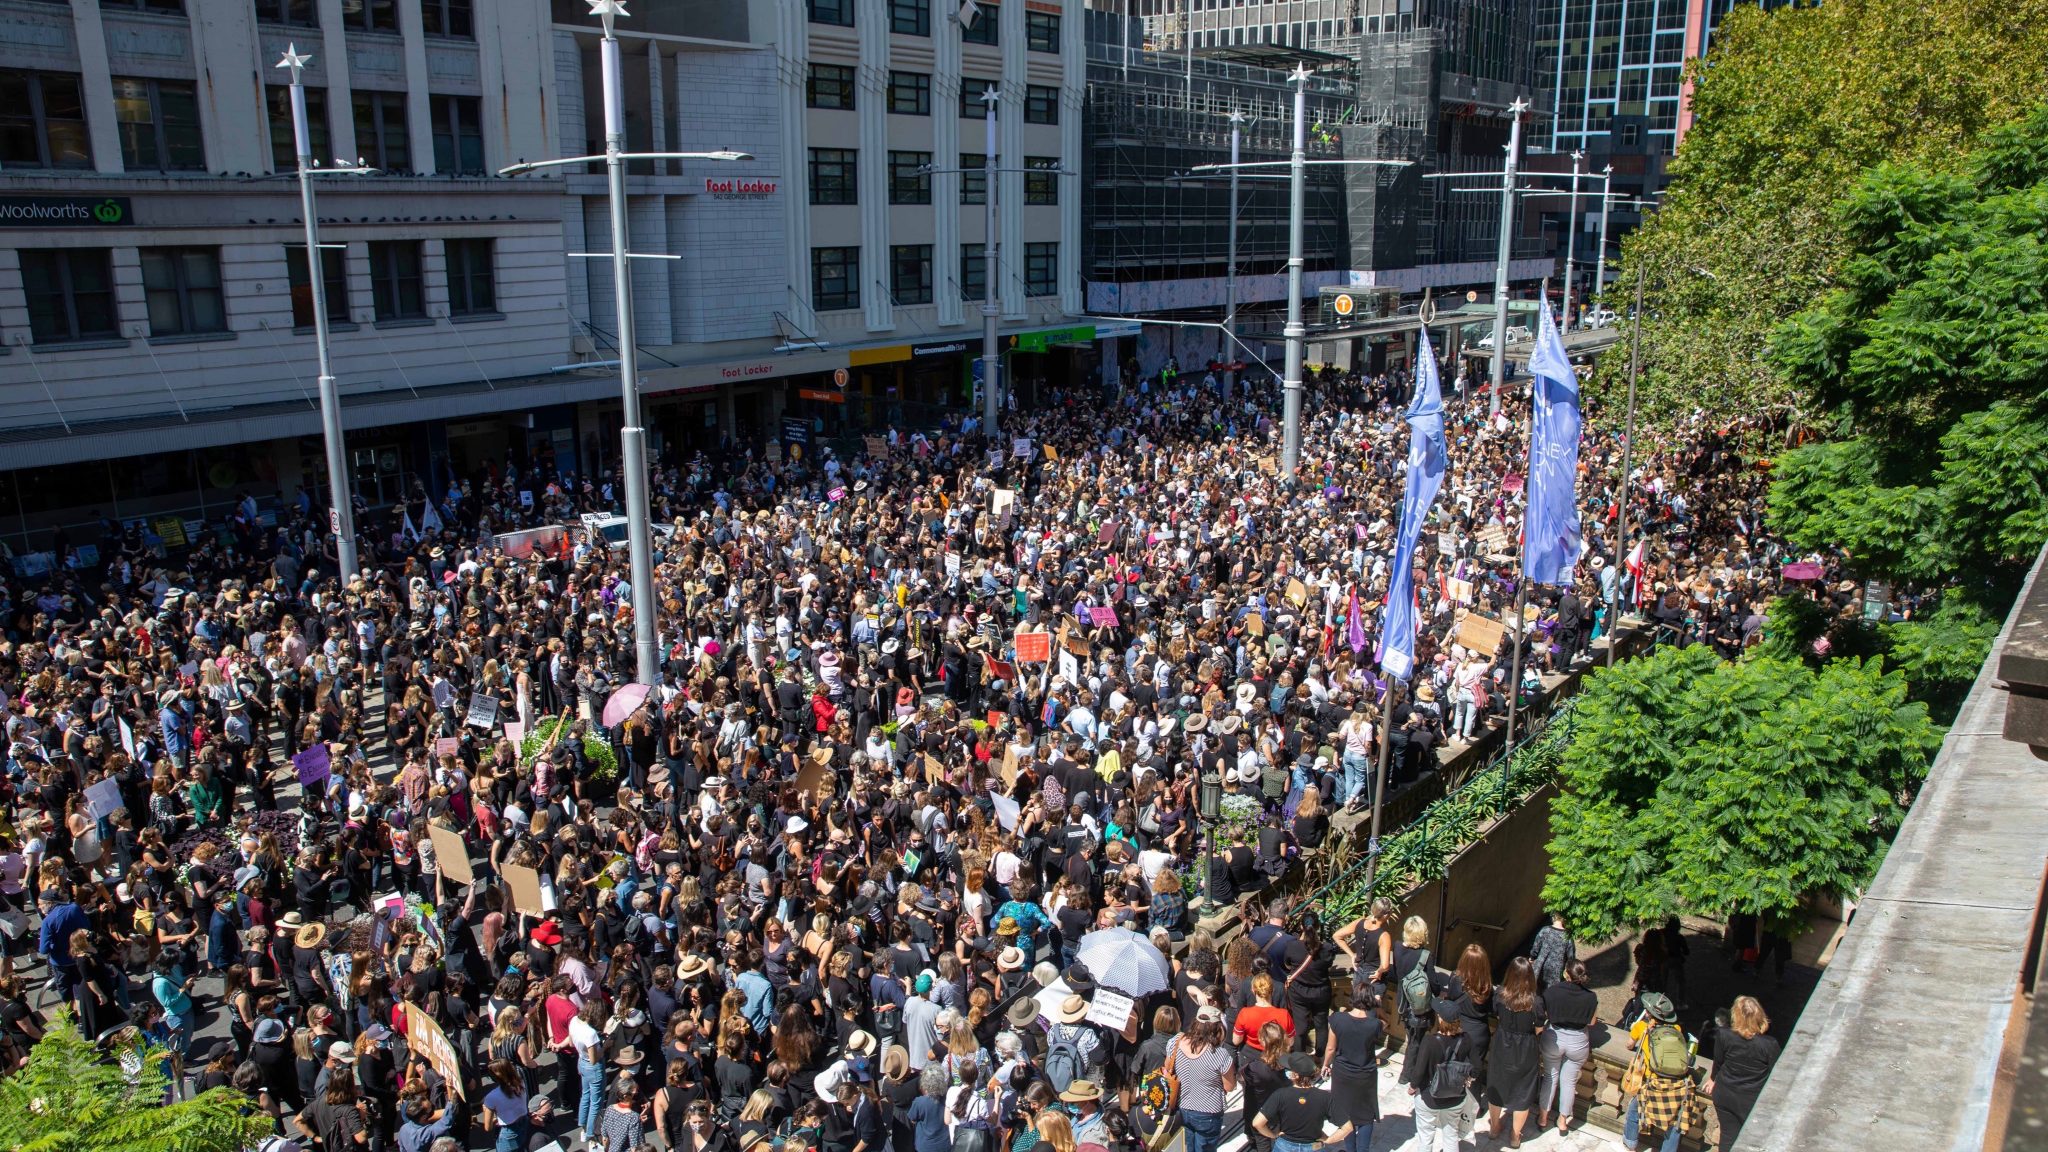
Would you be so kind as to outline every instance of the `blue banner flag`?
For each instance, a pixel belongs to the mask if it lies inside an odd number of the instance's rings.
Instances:
[[[1578,381],[1546,299],[1542,309],[1534,353],[1528,366],[1532,377],[1533,430],[1529,449],[1524,573],[1535,583],[1550,585],[1569,582],[1581,548],[1579,512],[1576,501],[1576,476],[1581,425]]]
[[[1425,327],[1421,335],[1413,400],[1405,415],[1411,434],[1405,489],[1377,662],[1391,676],[1405,680],[1412,673],[1418,610],[1414,582],[1414,558],[1423,525],[1440,488],[1448,460],[1440,382],[1435,356]]]

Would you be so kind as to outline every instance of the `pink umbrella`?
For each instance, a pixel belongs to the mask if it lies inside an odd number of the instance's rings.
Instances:
[[[643,705],[649,693],[649,685],[634,683],[621,687],[609,697],[602,715],[603,727],[610,728],[619,725]]]

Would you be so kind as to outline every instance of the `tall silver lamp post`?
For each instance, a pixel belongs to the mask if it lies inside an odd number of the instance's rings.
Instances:
[[[635,160],[687,160],[740,161],[754,159],[750,153],[728,150],[701,152],[626,152],[620,50],[613,25],[617,18],[627,16],[624,0],[588,0],[591,14],[600,18],[603,28],[601,59],[606,139],[603,154],[515,164],[500,170],[500,176],[518,176],[540,169],[604,161],[607,171],[615,303],[623,419],[621,431],[622,465],[627,517],[637,682],[651,686],[659,683],[660,656],[658,647],[645,436],[641,423],[632,290],[628,258],[680,259],[680,255],[630,252],[625,179],[627,162]]]
[[[984,200],[986,221],[983,248],[984,293],[981,307],[983,323],[983,413],[984,435],[992,437],[998,433],[1000,416],[999,379],[1001,360],[998,335],[999,309],[996,290],[1000,253],[997,210],[998,166],[998,107],[1000,96],[997,87],[989,86],[981,98],[985,106]]]
[[[1514,230],[1513,215],[1520,142],[1522,115],[1529,106],[1527,101],[1518,99],[1511,105],[1512,122],[1501,191],[1501,206],[1495,282],[1495,314],[1490,374],[1491,386],[1488,416],[1498,415],[1506,362],[1509,267]]]
[[[307,273],[310,287],[318,362],[318,392],[330,498],[329,529],[335,539],[340,582],[344,584],[359,570],[352,493],[345,456],[345,441],[339,410],[338,387],[331,366],[330,335],[313,178],[317,175],[362,175],[377,171],[358,162],[353,165],[338,161],[331,167],[322,167],[313,156],[302,72],[313,56],[296,52],[295,43],[290,43],[276,67],[290,71],[289,92],[305,238]]]

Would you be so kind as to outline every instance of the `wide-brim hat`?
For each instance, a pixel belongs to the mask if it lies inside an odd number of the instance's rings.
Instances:
[[[1006,1012],[1006,1020],[1012,1029],[1024,1029],[1035,1023],[1039,1016],[1037,1000],[1025,995],[1013,1002]]]
[[[826,746],[821,746],[812,750],[809,757],[814,763],[820,766],[829,766],[833,758],[833,752],[831,748]]]
[[[1076,1080],[1071,1082],[1068,1088],[1059,1094],[1059,1099],[1064,1102],[1072,1103],[1095,1102],[1102,1100],[1102,1090],[1100,1086],[1089,1080]]]
[[[301,914],[296,911],[291,911],[284,914],[277,923],[276,927],[282,932],[296,933],[304,924]]]
[[[1083,963],[1077,961],[1069,966],[1062,974],[1061,979],[1075,992],[1085,995],[1095,990],[1096,983],[1089,968]]]
[[[1662,1023],[1670,1023],[1675,1021],[1676,1017],[1675,1007],[1669,997],[1662,993],[1650,992],[1642,996],[1642,1007],[1645,1014],[1653,1020]]]
[[[1235,695],[1237,702],[1241,705],[1249,705],[1255,700],[1257,692],[1256,685],[1249,682],[1244,682],[1236,686]]]
[[[1010,946],[1003,949],[998,955],[996,962],[997,968],[1002,971],[1015,971],[1021,969],[1024,964],[1024,957],[1021,949],[1015,946]]]
[[[892,655],[901,649],[901,641],[893,636],[883,640],[881,646],[881,650],[884,655]]]
[[[1192,735],[1198,734],[1206,730],[1208,726],[1208,717],[1204,714],[1197,713],[1188,717],[1185,723],[1182,727],[1185,733]]]
[[[1243,728],[1244,722],[1242,715],[1232,713],[1225,716],[1216,723],[1217,730],[1220,734],[1227,735],[1234,734]]]
[[[1058,1021],[1064,1024],[1075,1024],[1080,1022],[1086,1017],[1089,1006],[1087,1000],[1079,995],[1069,995],[1053,1014]]]
[[[695,955],[688,955],[678,963],[677,970],[678,977],[684,979],[694,979],[708,972],[711,967],[709,960],[701,956]]]
[[[299,928],[294,937],[294,942],[296,947],[309,949],[318,947],[326,939],[327,929],[324,924],[312,923]]]
[[[645,1056],[634,1046],[628,1045],[619,1049],[613,1057],[613,1062],[620,1067],[630,1067],[635,1066],[643,1062]]]
[[[855,1030],[847,1041],[847,1051],[852,1054],[861,1055],[868,1055],[874,1053],[876,1042],[872,1034],[864,1030]]]

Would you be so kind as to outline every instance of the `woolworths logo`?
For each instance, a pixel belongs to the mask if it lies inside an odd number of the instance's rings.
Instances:
[[[126,197],[18,197],[0,197],[0,227],[91,227],[124,226],[132,223],[132,202]]]

